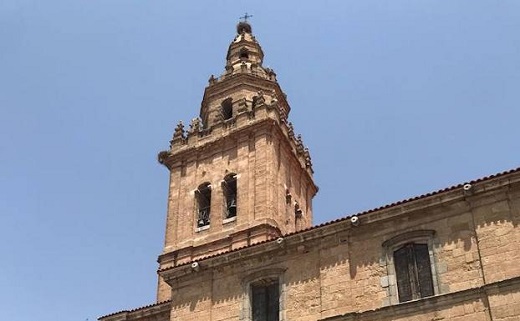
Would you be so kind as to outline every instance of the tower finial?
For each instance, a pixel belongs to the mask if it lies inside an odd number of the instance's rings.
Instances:
[[[241,20],[243,21],[241,22],[246,22],[247,24],[247,19],[253,17],[253,15],[249,15],[247,12],[244,14],[245,15],[238,18]]]
[[[252,33],[252,29],[250,24],[249,24],[247,20],[252,17],[254,16],[252,15],[250,15],[246,12],[244,15],[239,18],[240,20],[238,24],[237,25],[237,32],[238,34],[247,33]]]

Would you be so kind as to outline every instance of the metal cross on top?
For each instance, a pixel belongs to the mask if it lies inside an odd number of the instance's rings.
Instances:
[[[253,17],[253,15],[248,15],[247,11],[244,15],[245,16],[241,16],[239,19],[243,20],[243,22],[247,22],[247,19]]]

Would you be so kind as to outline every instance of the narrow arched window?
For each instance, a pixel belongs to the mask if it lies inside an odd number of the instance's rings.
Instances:
[[[225,204],[224,213],[224,218],[229,218],[236,217],[237,213],[237,175],[232,173],[225,176],[225,177],[222,183],[223,187],[223,196]]]
[[[205,226],[209,226],[210,222],[210,217],[211,195],[211,184],[206,182],[200,185],[195,192],[195,195],[197,207],[196,216],[197,214],[197,227],[200,228]]]
[[[224,100],[221,105],[221,111],[223,119],[226,120],[231,119],[233,116],[232,100],[233,99],[229,98],[225,100]]]

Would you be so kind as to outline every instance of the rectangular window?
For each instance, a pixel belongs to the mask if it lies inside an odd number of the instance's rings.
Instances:
[[[264,281],[251,285],[252,299],[252,321],[279,321],[279,304],[280,299],[279,290],[279,284],[277,280],[268,280],[270,281],[262,280]]]
[[[428,248],[427,244],[408,243],[394,252],[394,260],[396,275],[399,301],[404,302],[434,295],[431,265]]]

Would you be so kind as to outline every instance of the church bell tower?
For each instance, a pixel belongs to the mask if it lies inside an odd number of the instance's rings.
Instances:
[[[292,125],[288,120],[290,108],[285,95],[278,84],[274,70],[263,66],[264,53],[252,32],[251,24],[244,21],[237,24],[237,34],[227,50],[225,71],[219,78],[211,76],[203,96],[199,117],[192,119],[187,129],[181,121],[176,127],[168,150],[159,153],[158,160],[170,171],[170,178],[164,250],[158,259],[160,270],[204,257],[232,250],[282,236],[312,226],[312,200],[318,189],[313,180],[313,172],[309,150],[304,147],[300,134],[296,136]],[[159,279],[158,301],[170,300],[170,287]]]

